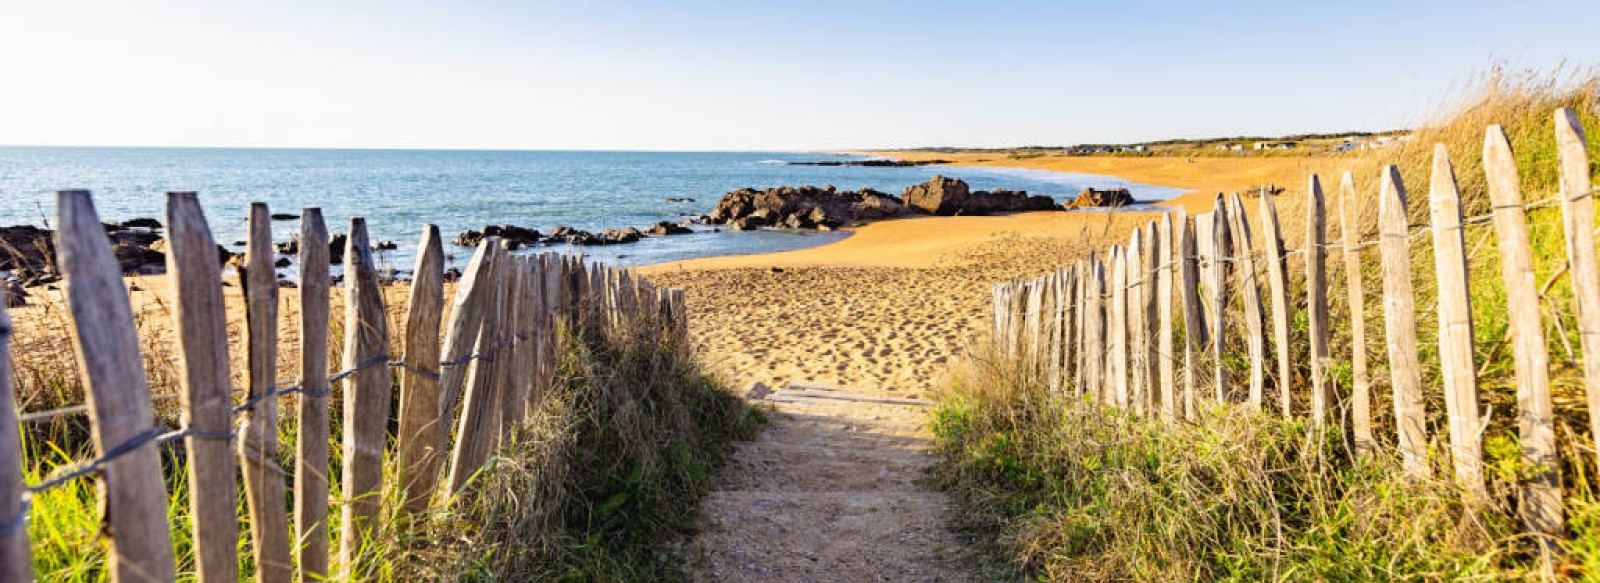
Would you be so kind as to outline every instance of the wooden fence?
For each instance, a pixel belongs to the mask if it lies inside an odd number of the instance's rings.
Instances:
[[[1275,408],[1281,415],[1307,415],[1314,425],[1343,424],[1357,452],[1369,455],[1375,446],[1370,373],[1365,351],[1363,268],[1366,248],[1378,247],[1383,317],[1396,442],[1406,473],[1428,474],[1428,441],[1411,264],[1413,239],[1431,236],[1437,284],[1438,356],[1453,477],[1469,503],[1485,496],[1482,432],[1488,420],[1479,399],[1464,227],[1491,222],[1496,235],[1514,356],[1517,424],[1527,476],[1522,484],[1519,508],[1527,529],[1547,542],[1563,532],[1563,510],[1547,355],[1526,216],[1529,209],[1559,205],[1564,219],[1567,256],[1578,319],[1592,437],[1600,435],[1600,277],[1594,231],[1594,193],[1582,130],[1573,111],[1561,110],[1554,117],[1559,156],[1560,194],[1525,204],[1509,140],[1499,126],[1487,127],[1483,158],[1493,212],[1465,218],[1450,159],[1442,145],[1435,148],[1428,200],[1432,224],[1417,229],[1407,224],[1408,197],[1396,167],[1388,166],[1381,177],[1377,239],[1365,240],[1355,228],[1343,228],[1339,242],[1327,239],[1327,208],[1318,176],[1309,178],[1304,247],[1285,250],[1275,203],[1263,192],[1253,224],[1238,194],[1217,197],[1212,211],[1191,217],[1172,212],[1135,231],[1128,241],[1042,277],[997,285],[993,295],[994,336],[1001,353],[1026,365],[1057,395],[1073,394],[1144,416],[1175,420],[1194,419],[1202,402],[1234,402]],[[1342,253],[1353,349],[1349,355],[1330,353],[1328,254]],[[1287,261],[1290,255],[1304,256],[1304,338],[1294,338]],[[1348,172],[1340,184],[1340,225],[1351,225],[1360,199]],[[1291,373],[1291,340],[1309,345],[1308,381],[1298,384]],[[1349,358],[1352,379],[1337,399],[1328,368],[1334,358]],[[1247,374],[1231,376],[1223,360],[1243,340]]]
[[[246,392],[235,404],[219,261],[214,241],[194,192],[168,193],[168,266],[172,287],[182,404],[181,430],[164,431],[155,416],[128,294],[88,191],[60,191],[58,247],[96,458],[39,484],[25,485],[10,367],[10,321],[0,306],[0,583],[33,580],[26,525],[31,494],[93,475],[100,479],[112,581],[171,581],[177,575],[158,447],[181,440],[185,447],[196,578],[201,581],[231,582],[239,580],[238,484],[242,474],[256,581],[269,583],[364,577],[353,569],[368,560],[361,545],[387,515],[382,507],[385,476],[398,481],[400,510],[413,513],[453,504],[505,437],[519,426],[556,374],[556,329],[563,326],[597,335],[622,326],[650,326],[671,334],[687,333],[683,290],[657,288],[627,271],[589,264],[576,257],[551,254],[513,256],[497,239],[480,243],[457,286],[450,317],[443,323],[444,255],[437,227],[425,227],[410,288],[402,355],[392,357],[382,294],[363,218],[352,218],[344,258],[345,318],[341,370],[329,375],[329,242],[319,208],[302,212],[299,252],[299,383],[278,382],[278,293],[267,205],[251,205],[246,260],[239,277],[246,303]],[[336,383],[343,383],[340,545],[336,562],[329,558],[329,398]],[[288,471],[279,466],[279,398],[296,394],[299,435],[294,442],[293,508],[286,504]],[[389,452],[392,407],[398,385],[398,428]],[[386,455],[395,469],[385,472]]]

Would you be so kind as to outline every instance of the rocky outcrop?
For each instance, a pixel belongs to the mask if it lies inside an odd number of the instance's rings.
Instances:
[[[42,272],[54,262],[55,251],[52,231],[29,225],[19,225],[0,228],[0,271],[14,271],[23,273]]]
[[[839,191],[832,187],[803,186],[799,187],[783,187],[761,190],[746,188],[727,193],[716,205],[710,217],[710,223],[726,225],[736,230],[750,230],[763,227],[798,229],[829,229],[858,222],[896,217],[908,214],[909,210],[895,197],[870,189],[855,191]]]
[[[490,237],[497,237],[512,244],[514,249],[539,243],[543,238],[540,232],[536,230],[507,224],[486,226],[481,230],[467,230],[456,237],[453,243],[460,246],[475,247],[484,239]]]
[[[1065,206],[1072,208],[1118,207],[1136,203],[1129,191],[1125,188],[1101,190],[1086,187],[1081,193]]]
[[[56,260],[53,238],[53,231],[32,226],[0,227],[0,271],[9,272],[11,281],[16,285],[33,286],[51,283],[60,279],[53,271]],[[125,274],[160,274],[166,271],[165,257],[167,242],[163,236],[161,223],[153,219],[141,218],[118,223],[104,223],[103,226],[120,269]],[[226,263],[236,255],[218,244],[219,263]]]
[[[963,180],[936,175],[926,183],[907,187],[902,197],[906,204],[922,212],[939,215],[982,215],[998,213],[1040,210],[1052,210],[1058,208],[1053,199],[1046,196],[1030,196],[1024,191],[1014,191],[999,189],[992,191],[972,191]]]

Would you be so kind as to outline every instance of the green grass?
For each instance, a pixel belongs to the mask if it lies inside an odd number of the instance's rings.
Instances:
[[[371,559],[358,569],[358,578],[385,581],[438,580],[485,581],[551,580],[572,581],[686,581],[682,561],[663,549],[695,528],[698,499],[710,491],[733,440],[751,437],[763,420],[705,369],[685,341],[632,325],[627,332],[586,339],[561,331],[559,366],[553,385],[531,414],[528,424],[513,434],[451,507],[411,518],[393,510],[399,497],[392,474],[387,477],[385,526],[362,543]],[[107,548],[100,536],[100,515],[93,481],[85,478],[35,496],[28,526],[36,572],[41,581],[107,582]],[[52,471],[90,456],[82,419],[23,428],[27,483],[43,482]],[[161,455],[167,481],[169,519],[181,581],[194,580],[183,448],[168,444]],[[330,490],[337,499],[341,461],[339,399],[333,398]],[[280,411],[291,416],[280,424],[280,466],[291,468],[296,433],[290,401]],[[240,520],[241,581],[251,579],[248,522]],[[337,553],[340,508],[336,499],[329,514],[332,552]],[[241,495],[239,516],[247,515]]]
[[[1538,556],[1502,500],[1514,475],[1496,474],[1491,487],[1495,499],[1476,508],[1463,505],[1456,490],[1444,481],[1404,479],[1392,457],[1353,458],[1337,433],[1316,433],[1304,423],[1238,406],[1209,407],[1198,422],[1172,424],[1141,419],[1078,401],[1049,403],[1040,379],[1020,375],[1014,364],[978,358],[941,397],[933,422],[939,457],[931,478],[957,498],[957,515],[989,540],[990,557],[1016,575],[1043,581],[1472,580],[1522,580],[1536,576]],[[1592,500],[1584,497],[1569,504],[1573,533],[1562,569],[1567,574],[1595,563],[1599,517]],[[1433,475],[1449,475],[1441,465]]]

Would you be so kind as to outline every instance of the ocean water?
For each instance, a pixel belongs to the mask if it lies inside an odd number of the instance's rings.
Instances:
[[[834,154],[767,152],[468,151],[55,147],[0,147],[0,224],[55,225],[54,191],[77,188],[91,189],[102,220],[117,221],[140,217],[163,218],[166,191],[189,190],[198,192],[217,241],[234,249],[245,233],[244,219],[250,202],[266,202],[274,213],[298,213],[302,207],[321,206],[331,232],[347,232],[350,217],[365,216],[372,241],[395,241],[399,248],[379,256],[384,265],[407,271],[414,261],[414,250],[424,224],[439,225],[453,266],[465,265],[471,250],[447,244],[459,232],[492,224],[513,224],[545,231],[560,224],[597,232],[606,228],[645,227],[656,222],[709,213],[722,194],[741,187],[833,185],[845,191],[866,187],[897,195],[906,187],[938,174],[963,178],[975,189],[1006,188],[1063,199],[1087,187],[1127,186],[1139,200],[1159,200],[1179,194],[1176,189],[1129,183],[1113,177],[1001,168],[931,167],[888,168],[796,166],[786,162],[852,159]],[[772,252],[818,245],[843,238],[845,233],[778,231],[714,232],[708,226],[693,234],[645,239],[639,243],[598,247],[552,246],[549,250],[578,253],[628,266],[707,256]],[[275,222],[274,239],[287,241],[298,229],[297,221]],[[667,198],[693,198],[694,202],[666,202]]]

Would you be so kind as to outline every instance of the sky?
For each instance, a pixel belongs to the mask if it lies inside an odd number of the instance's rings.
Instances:
[[[701,150],[802,150],[939,146],[1004,147],[1412,127],[1495,65],[1543,70],[1600,65],[1600,6],[1587,1],[1317,1],[1288,2],[1172,1],[707,1],[313,0],[0,0],[0,144],[388,148]]]

